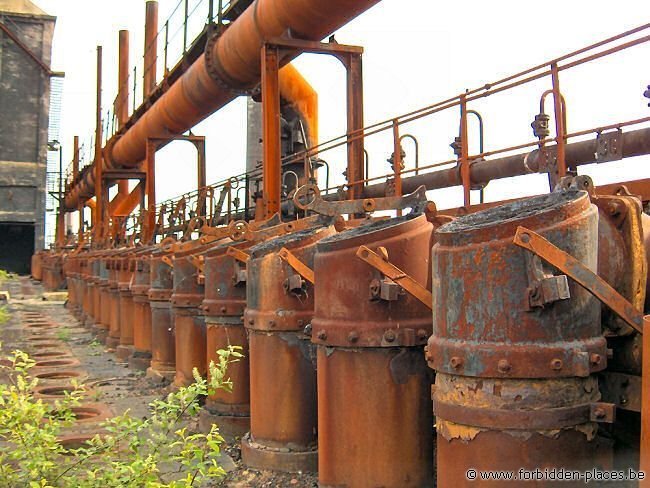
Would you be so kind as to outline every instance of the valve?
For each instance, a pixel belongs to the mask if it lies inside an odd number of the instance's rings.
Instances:
[[[550,131],[549,126],[550,116],[547,114],[542,112],[535,116],[534,120],[531,124],[533,131],[534,136],[541,140],[546,138],[550,136]]]
[[[462,141],[461,137],[455,137],[453,142],[449,145],[453,150],[454,154],[458,157],[460,157],[461,153]]]
[[[401,161],[400,166],[400,171],[404,171],[405,167],[404,161],[406,157],[406,153],[400,144],[400,157]],[[387,161],[391,166],[391,167],[395,172],[395,167],[394,163],[395,159],[395,152],[393,152],[389,158],[388,157]]]

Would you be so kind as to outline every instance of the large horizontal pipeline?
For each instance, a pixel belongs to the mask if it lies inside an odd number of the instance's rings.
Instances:
[[[208,46],[206,54],[193,63],[180,79],[169,88],[134,125],[108,144],[105,164],[109,166],[137,166],[145,157],[147,138],[162,138],[183,133],[234,99],[242,89],[246,89],[260,82],[261,60],[261,49],[265,42],[284,36],[307,40],[321,40],[380,1],[377,0],[263,0],[256,0],[216,41]],[[66,208],[75,208],[80,196],[92,194],[94,187],[90,171],[85,179],[74,187],[65,199]],[[291,59],[282,59],[286,63]]]
[[[265,42],[288,34],[295,38],[310,40],[321,40],[378,2],[379,0],[295,0],[256,0],[240,17],[235,20],[217,41],[208,47],[207,56],[201,56],[175,84],[123,135],[115,143],[111,156],[115,164],[128,166],[136,164],[144,158],[147,138],[183,133],[236,97],[238,89],[247,89],[260,82],[261,62],[261,49]]]
[[[472,185],[486,184],[493,180],[540,172],[539,157],[539,149],[534,151],[488,160],[478,161],[472,164],[470,173]],[[424,185],[428,191],[456,186],[463,184],[458,166],[451,168],[404,178],[402,180],[403,193],[410,193],[414,191],[420,186]],[[646,128],[622,133],[622,157],[626,158],[650,154],[650,128]],[[596,162],[597,143],[595,139],[566,144],[566,156],[567,166],[571,168]],[[366,198],[376,198],[385,196],[385,182],[366,186],[363,193]],[[549,145],[546,149],[554,155],[555,145]]]
[[[310,144],[314,145],[318,135],[318,97],[315,90],[292,64],[287,64],[279,71],[279,85],[281,98],[286,102],[292,105],[306,123],[307,132],[310,138]],[[79,198],[93,196],[95,192],[95,174],[93,165],[86,171],[78,182],[68,193],[65,200],[66,208],[71,210],[76,208],[79,202]]]

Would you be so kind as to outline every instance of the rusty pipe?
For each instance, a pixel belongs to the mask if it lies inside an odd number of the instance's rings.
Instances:
[[[481,160],[470,164],[470,181],[474,184],[486,183],[492,180],[517,176],[545,171],[540,166],[540,153],[539,150],[488,160]],[[458,186],[462,184],[460,174],[457,167],[423,174],[402,179],[403,193],[409,193],[423,185],[429,190]],[[650,127],[622,133],[622,157],[626,158],[650,154]],[[597,143],[596,139],[592,139],[565,145],[567,167],[575,167],[596,162]],[[385,192],[385,183],[379,183],[366,186],[364,190],[364,197],[369,198],[384,196]],[[553,155],[556,145],[546,146],[546,150]]]
[[[378,0],[332,0],[326,3],[315,0],[257,0],[240,16],[216,42],[210,44],[206,50],[210,63],[209,70],[206,56],[201,56],[168,91],[157,100],[146,113],[124,133],[112,139],[107,146],[106,166],[134,166],[144,159],[147,138],[162,137],[182,133],[227,104],[236,96],[234,90],[249,88],[260,80],[260,57],[261,47],[265,42],[291,31],[292,37],[319,41],[380,1]],[[80,197],[94,194],[94,177],[88,171],[66,198],[66,208],[74,208]],[[284,64],[291,59],[282,59]]]
[[[143,93],[145,100],[154,89],[156,84],[157,64],[157,43],[158,21],[158,2],[150,0],[146,2],[145,27],[144,56]]]
[[[279,73],[279,85],[280,95],[283,100],[291,105],[301,117],[305,123],[307,128],[307,139],[305,143],[312,147],[318,144],[318,97],[317,93],[309,83],[291,63],[283,67]]]

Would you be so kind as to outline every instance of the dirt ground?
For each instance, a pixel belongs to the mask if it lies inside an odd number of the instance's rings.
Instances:
[[[38,374],[73,370],[89,390],[87,405],[94,407],[101,414],[96,417],[79,422],[69,434],[74,435],[92,434],[99,431],[101,420],[112,415],[119,415],[128,409],[133,416],[148,416],[148,403],[157,398],[162,398],[174,387],[146,377],[144,372],[130,370],[127,364],[119,362],[113,350],[107,348],[96,340],[89,329],[80,324],[65,307],[65,293],[44,293],[40,284],[27,277],[21,277],[4,282],[0,287],[0,291],[8,290],[10,298],[6,304],[11,318],[0,329],[1,351],[3,355],[15,349],[22,349],[39,361],[47,361],[50,352],[64,353],[64,359],[74,362],[68,365],[55,365],[38,369]],[[221,464],[227,472],[227,478],[212,486],[237,488],[254,487],[286,487],[309,488],[318,486],[316,474],[286,474],[270,471],[258,471],[242,465],[239,444],[236,440],[224,445]],[[53,386],[61,384],[61,380],[43,378],[38,385]],[[190,423],[190,429],[198,427],[198,420]],[[39,347],[39,343],[48,347]]]

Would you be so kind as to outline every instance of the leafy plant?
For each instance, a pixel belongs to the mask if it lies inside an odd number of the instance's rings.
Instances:
[[[201,398],[219,389],[230,391],[233,384],[227,376],[227,366],[241,358],[240,348],[233,346],[218,352],[219,361],[210,364],[209,383],[194,369],[194,383],[169,394],[163,399],[153,401],[150,405],[150,415],[145,418],[134,418],[128,412],[103,423],[105,434],[95,436],[87,442],[87,446],[76,449],[67,449],[57,441],[61,433],[74,419],[72,408],[79,402],[84,388],[77,385],[64,399],[51,405],[34,398],[33,392],[38,382],[29,376],[29,370],[35,363],[24,353],[16,350],[10,357],[10,366],[3,366],[9,380],[7,384],[0,383],[0,487],[120,488],[124,487],[173,488],[200,486],[210,479],[218,479],[226,475],[218,461],[223,440],[214,425],[208,434],[191,433],[185,421],[199,412]]]

